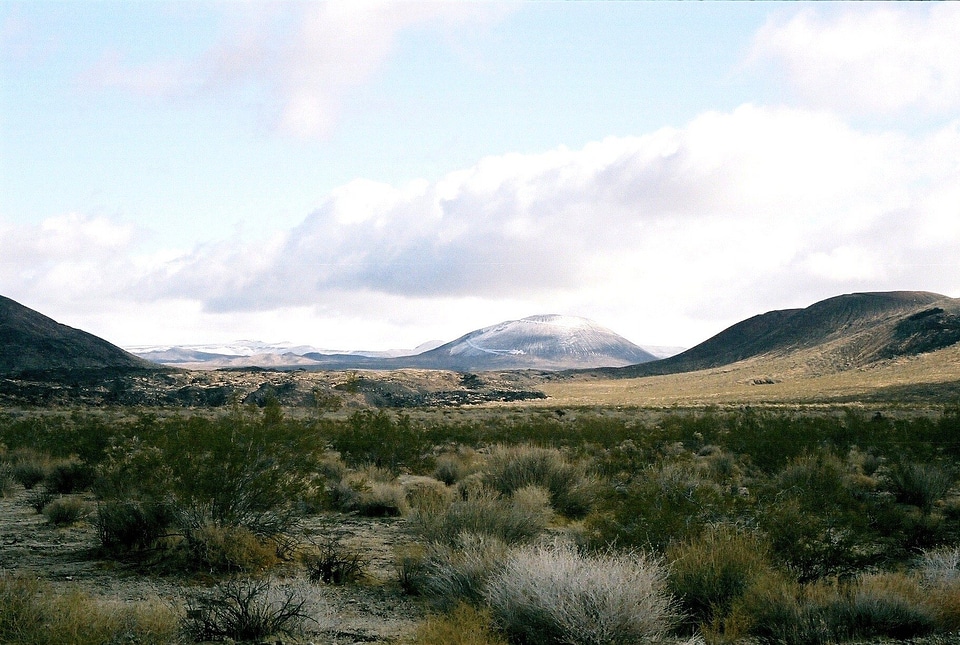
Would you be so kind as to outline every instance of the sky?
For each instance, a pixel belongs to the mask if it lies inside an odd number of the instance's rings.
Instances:
[[[642,345],[693,346],[746,317],[856,291],[925,290],[960,297],[960,3],[382,2],[0,1],[0,294],[122,346],[214,343],[248,339],[339,349],[409,348],[430,340],[447,340],[500,321],[551,313],[587,317]]]

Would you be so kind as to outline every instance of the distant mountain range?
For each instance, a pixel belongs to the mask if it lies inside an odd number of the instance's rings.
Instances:
[[[43,372],[54,370],[128,369],[156,368],[155,365],[89,333],[63,325],[6,297],[0,296],[0,374],[14,374],[37,371]]]
[[[245,366],[328,369],[390,369],[415,368],[469,371],[531,369],[555,370],[598,367],[615,367],[655,360],[671,348],[656,348],[657,354],[646,350],[590,320],[571,316],[541,315],[502,323],[471,332],[451,342],[431,341],[413,350],[332,352],[283,344],[266,344],[253,341],[239,341],[228,346],[190,346],[129,348],[140,357],[166,365],[202,369]]]
[[[284,344],[266,344],[247,341],[223,349],[248,352],[244,355],[204,351],[210,347],[147,348],[142,354],[169,365],[185,367],[240,367],[252,365],[313,370],[413,368],[464,372],[526,370],[561,370],[601,378],[625,378],[693,372],[746,364],[758,374],[775,374],[778,379],[804,374],[818,375],[869,369],[924,354],[924,365],[936,365],[936,355],[953,362],[960,339],[960,300],[930,292],[897,292],[843,294],[800,309],[778,310],[748,318],[685,352],[663,359],[587,319],[564,316],[534,316],[479,329],[439,346],[395,353],[330,353]],[[115,372],[162,369],[160,365],[145,360],[88,333],[62,324],[0,295],[0,374],[7,378],[34,372],[111,369]]]

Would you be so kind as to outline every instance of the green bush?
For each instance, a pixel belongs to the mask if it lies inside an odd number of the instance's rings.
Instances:
[[[501,570],[488,581],[484,595],[498,624],[517,642],[531,644],[621,645],[656,641],[664,635],[673,620],[673,609],[665,587],[665,570],[657,561],[638,554],[586,556],[567,544],[555,543],[551,545],[517,547],[510,555]]]
[[[139,435],[120,441],[108,451],[100,469],[101,477],[97,490],[105,501],[133,501],[146,505],[166,504],[176,519],[176,527],[185,534],[197,531],[208,525],[241,527],[264,539],[288,531],[298,520],[303,509],[298,501],[315,491],[318,461],[323,452],[320,437],[294,422],[285,422],[279,409],[268,404],[262,412],[238,409],[222,417],[174,417],[161,421],[146,422]]]
[[[944,470],[933,464],[908,462],[896,464],[891,470],[889,477],[890,481],[890,486],[898,502],[915,506],[928,513],[932,509],[934,504],[945,496],[953,484],[953,478]]]
[[[17,461],[12,465],[11,474],[15,481],[21,484],[26,490],[30,490],[45,479],[47,475],[47,470],[46,465],[38,461],[29,460],[31,461]]]
[[[599,511],[586,519],[591,543],[598,549],[613,545],[628,548],[642,548],[662,552],[674,541],[689,539],[696,536],[708,525],[724,521],[738,502],[734,494],[707,477],[692,463],[680,461],[676,463],[659,463],[642,469],[631,477],[631,481],[616,488],[603,503]]]
[[[873,524],[882,509],[882,500],[870,495],[859,475],[852,475],[840,459],[825,451],[804,455],[790,462],[785,469],[769,482],[761,493],[759,516],[760,525],[768,535],[775,555],[791,567],[802,581],[810,581],[829,576],[850,576],[865,566],[883,560],[884,532],[890,529],[889,523],[883,526]]]
[[[153,548],[168,531],[174,520],[172,511],[166,504],[154,502],[143,503],[134,501],[107,501],[98,503],[94,522],[99,543],[104,550],[125,552]]]
[[[44,479],[44,486],[53,493],[60,494],[67,494],[89,490],[93,485],[96,478],[96,473],[94,468],[85,463],[74,461],[68,461],[55,464]]]

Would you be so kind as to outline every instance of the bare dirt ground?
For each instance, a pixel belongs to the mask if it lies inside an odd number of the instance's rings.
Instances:
[[[396,583],[393,547],[411,541],[403,518],[361,518],[339,515],[310,517],[303,526],[304,536],[319,540],[332,534],[339,536],[345,545],[359,549],[367,563],[365,579],[359,583],[337,586],[308,582],[303,571],[294,567],[282,568],[279,574],[284,584],[292,584],[309,596],[309,607],[316,623],[306,623],[307,634],[301,642],[319,645],[345,645],[357,643],[398,643],[409,637],[429,609],[422,601],[405,595]],[[85,521],[66,528],[54,527],[28,504],[30,492],[19,490],[12,496],[0,499],[0,570],[37,577],[64,589],[77,588],[92,596],[108,600],[132,602],[159,598],[182,608],[186,595],[214,582],[212,578],[146,574],[132,563],[120,563],[100,558],[96,551],[96,531],[92,524]]]

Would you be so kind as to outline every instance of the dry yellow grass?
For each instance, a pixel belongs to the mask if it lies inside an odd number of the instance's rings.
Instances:
[[[937,402],[956,399],[956,393],[960,388],[960,345],[940,351],[876,363],[866,367],[847,369],[824,357],[822,352],[800,352],[784,357],[760,357],[712,369],[679,374],[623,379],[615,379],[585,376],[545,381],[537,386],[550,398],[538,404],[551,406],[618,405],[663,407],[721,404],[812,403],[870,399],[892,402],[906,400]]]

